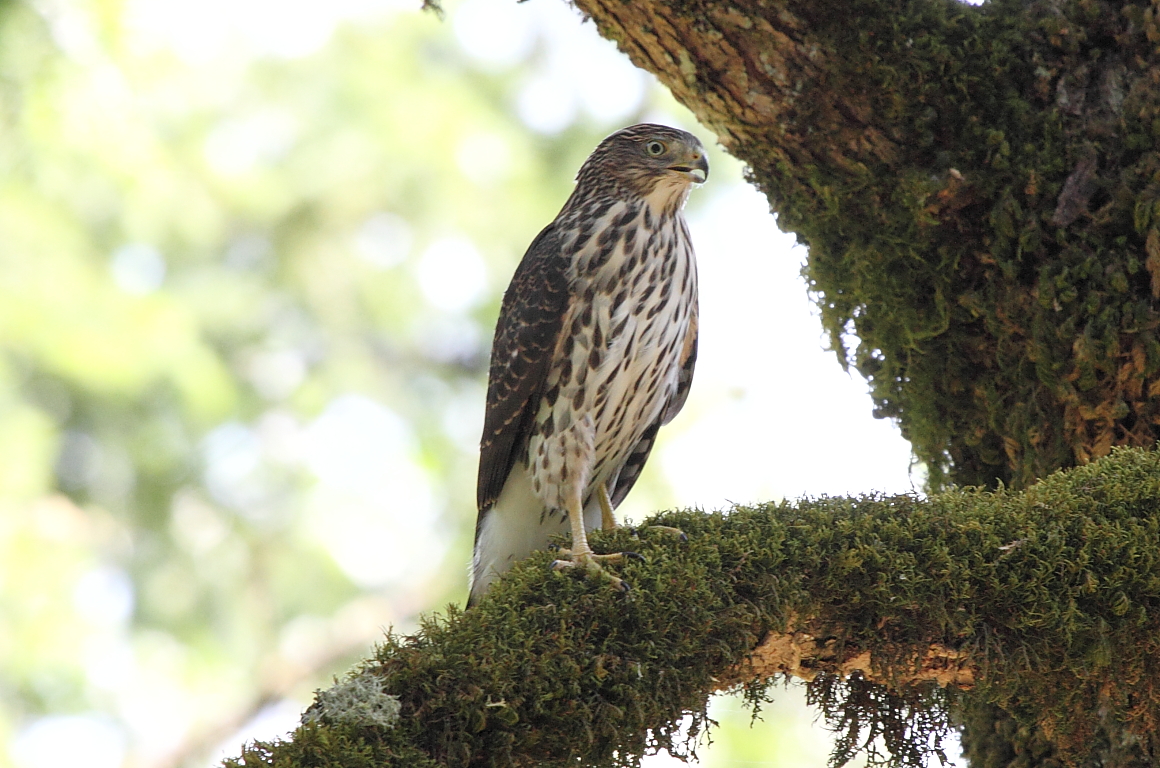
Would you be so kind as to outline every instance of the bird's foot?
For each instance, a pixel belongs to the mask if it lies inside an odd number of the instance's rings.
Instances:
[[[617,564],[629,560],[635,560],[641,562],[646,562],[646,558],[635,552],[627,551],[604,554],[588,553],[579,558],[583,563],[578,562],[571,549],[555,548],[555,554],[572,557],[571,561],[555,560],[552,564],[553,569],[573,567],[579,564],[586,564],[593,561],[600,563]]]
[[[630,586],[627,582],[604,569],[602,564],[618,564],[628,560],[645,561],[644,557],[634,552],[621,552],[605,554],[595,554],[590,551],[573,553],[569,550],[558,550],[557,554],[571,556],[571,560],[556,559],[551,564],[550,568],[558,573],[570,568],[583,567],[587,575],[602,578],[609,582],[613,589],[622,592],[629,592]]]
[[[659,525],[647,525],[645,526],[633,527],[631,530],[633,535],[639,537],[642,530],[656,531],[677,539],[682,543],[688,542],[688,537],[681,529],[669,526]]]

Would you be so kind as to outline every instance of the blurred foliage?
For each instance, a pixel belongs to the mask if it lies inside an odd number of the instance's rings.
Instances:
[[[308,691],[350,664],[388,626],[444,599],[461,600],[474,513],[474,466],[488,346],[500,291],[523,249],[570,192],[572,174],[593,144],[615,126],[582,117],[554,136],[533,133],[511,106],[544,44],[522,64],[483,66],[456,46],[449,24],[412,8],[336,6],[336,17],[298,23],[318,44],[290,52],[264,49],[215,16],[226,7],[109,0],[0,4],[0,744],[45,714],[92,715],[136,766],[192,759],[284,694]],[[254,26],[259,43],[273,16]]]

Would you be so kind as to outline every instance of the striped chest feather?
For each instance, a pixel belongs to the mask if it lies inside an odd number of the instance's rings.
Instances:
[[[586,464],[590,469],[585,497],[597,483],[613,479],[646,429],[656,423],[678,388],[682,348],[697,301],[696,271],[687,228],[677,211],[657,213],[644,201],[612,205],[586,238],[582,229],[570,243],[573,297],[528,444],[528,463],[541,494],[552,507],[550,488],[560,484],[572,465]]]

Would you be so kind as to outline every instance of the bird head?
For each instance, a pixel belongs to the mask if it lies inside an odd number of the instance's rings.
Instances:
[[[642,197],[667,202],[678,199],[682,202],[692,184],[706,182],[709,169],[705,149],[697,137],[683,130],[654,124],[637,124],[615,132],[602,141],[582,166],[577,177],[578,186],[592,185],[603,186],[611,182]]]

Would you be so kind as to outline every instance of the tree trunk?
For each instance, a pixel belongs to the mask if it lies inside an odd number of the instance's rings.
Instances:
[[[574,0],[637,65],[654,73],[750,170],[752,180],[765,192],[781,226],[810,247],[807,272],[835,350],[870,381],[878,415],[896,419],[929,471],[932,488],[953,484],[1027,486],[1052,471],[1105,455],[1116,445],[1152,446],[1160,428],[1160,153],[1159,3],[1091,0],[998,0],[977,8],[951,0]],[[974,766],[1055,765],[1050,738],[1033,730],[1036,712],[1002,713],[984,701],[967,705],[964,740]],[[1094,765],[1151,765],[1113,726]]]

